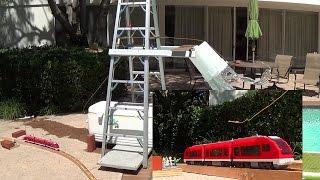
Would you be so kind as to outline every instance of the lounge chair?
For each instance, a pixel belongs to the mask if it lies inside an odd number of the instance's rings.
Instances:
[[[199,80],[204,80],[204,79],[200,73],[198,73],[195,67],[191,61],[189,60],[185,60],[186,66],[189,73],[190,81],[190,88],[191,86],[190,90],[193,90],[198,79]]]
[[[304,86],[304,91],[306,86],[307,85],[311,85],[316,86],[319,88],[318,91],[318,97],[320,97],[320,54],[313,54],[309,53],[306,57],[306,62],[303,79],[297,80],[296,72],[294,72],[295,76],[294,87],[295,90],[296,88],[296,84],[298,83],[302,83]]]
[[[280,82],[280,78],[286,79],[286,82],[284,83],[288,83],[289,81],[289,76],[291,69],[293,56],[287,55],[277,55],[275,59],[275,63],[276,63],[278,67],[272,69],[272,77],[271,81],[273,81],[275,86],[275,84]]]

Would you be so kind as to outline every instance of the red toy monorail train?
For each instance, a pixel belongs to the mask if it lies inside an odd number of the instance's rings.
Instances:
[[[276,136],[253,136],[251,137],[241,138],[228,141],[224,141],[220,142],[193,146],[187,148],[184,153],[184,162],[188,164],[210,165],[223,166],[247,167],[258,168],[274,169],[285,168],[294,161],[293,156],[293,152],[288,143],[281,138]]]
[[[55,150],[59,151],[59,145],[55,142],[51,140],[46,139],[33,136],[29,135],[27,135],[23,137],[23,140],[26,142],[35,144],[50,148]]]

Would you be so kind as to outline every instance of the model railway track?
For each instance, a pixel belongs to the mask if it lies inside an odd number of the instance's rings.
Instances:
[[[61,150],[58,151],[56,150],[41,146],[38,145],[25,142],[23,140],[19,140],[17,139],[15,140],[21,144],[31,146],[48,151],[62,156],[69,160],[79,167],[84,174],[86,175],[88,179],[93,180],[98,180],[95,177],[85,165],[76,158],[73,156]]]

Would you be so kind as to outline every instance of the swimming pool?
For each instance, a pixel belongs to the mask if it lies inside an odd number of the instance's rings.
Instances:
[[[318,108],[303,108],[303,152],[320,153],[320,107]]]

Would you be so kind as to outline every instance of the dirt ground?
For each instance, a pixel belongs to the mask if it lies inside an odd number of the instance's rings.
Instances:
[[[86,123],[85,124],[86,114],[71,114],[69,115],[42,117],[40,117],[33,120],[8,121],[0,120],[0,140],[11,136],[11,133],[19,129],[25,129],[28,134],[54,140],[60,145],[61,150],[65,151],[78,159],[90,170],[97,179],[105,179],[118,180],[122,179],[123,173],[110,171],[104,169],[100,170],[100,166],[96,164],[100,158],[100,153],[90,153],[85,151],[86,147],[85,139],[87,134]],[[71,179],[69,180],[87,179],[84,173],[75,165],[70,161],[63,157],[37,148],[21,144],[19,146],[11,150],[4,149],[0,145],[0,169],[1,179],[42,179],[46,177],[45,179]]]

